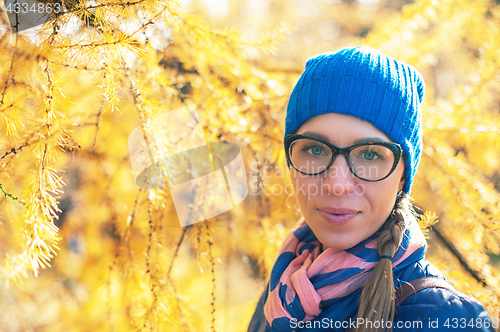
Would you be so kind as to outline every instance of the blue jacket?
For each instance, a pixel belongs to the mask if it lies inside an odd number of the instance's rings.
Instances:
[[[400,307],[396,309],[394,321],[392,325],[394,332],[406,331],[423,332],[455,331],[466,332],[494,332],[499,323],[498,320],[492,321],[483,307],[474,299],[454,290],[439,288],[427,288],[409,297]],[[291,326],[300,332],[327,331],[344,332],[350,327],[355,327],[359,301],[362,289],[347,296],[339,303],[333,307],[325,308],[317,319],[315,319],[315,324],[291,320]],[[425,259],[421,259],[399,271],[395,272],[394,277],[395,289],[403,283],[422,277],[435,277],[444,279],[443,274],[433,265]],[[258,303],[248,328],[248,332],[271,332],[264,315],[263,308],[268,295],[267,286]],[[335,310],[336,313],[342,312],[345,318],[341,321],[333,321],[328,318],[330,310]]]

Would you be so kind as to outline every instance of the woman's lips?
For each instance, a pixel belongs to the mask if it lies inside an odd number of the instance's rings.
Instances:
[[[324,208],[320,208],[318,209],[321,216],[327,221],[334,224],[340,225],[348,223],[361,212],[354,210],[346,208],[338,208],[326,207]]]

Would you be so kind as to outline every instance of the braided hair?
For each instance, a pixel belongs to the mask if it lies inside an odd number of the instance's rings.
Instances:
[[[397,197],[394,208],[386,221],[381,227],[378,242],[378,250],[380,257],[386,256],[380,260],[370,275],[365,284],[361,295],[360,306],[358,312],[358,318],[363,318],[365,322],[368,321],[374,322],[389,321],[393,322],[394,318],[394,301],[395,293],[393,281],[392,260],[387,258],[392,258],[402,241],[406,226],[410,224],[409,218],[417,218],[417,214],[414,209],[409,197],[406,193],[400,192]],[[357,328],[356,332],[385,332],[387,326],[393,326],[386,324],[379,324],[380,328],[367,327],[365,323]],[[390,327],[387,331],[393,331]]]

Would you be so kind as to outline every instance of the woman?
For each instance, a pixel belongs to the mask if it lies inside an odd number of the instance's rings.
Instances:
[[[414,68],[368,47],[356,47],[320,55],[307,61],[305,70],[292,92],[287,109],[284,145],[294,187],[303,216],[286,238],[272,270],[269,282],[261,298],[248,328],[248,332],[279,331],[438,331],[447,330],[476,331],[494,331],[493,323],[483,307],[476,301],[454,290],[445,280],[441,272],[425,259],[426,242],[409,199],[412,182],[420,160],[422,146],[420,106],[424,97],[424,81]],[[404,289],[394,290],[410,282],[414,284]]]

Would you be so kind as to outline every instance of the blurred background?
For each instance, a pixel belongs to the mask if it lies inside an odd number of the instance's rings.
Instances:
[[[67,12],[41,27],[16,33],[5,18],[8,8],[4,7],[0,54],[1,94],[0,113],[0,272],[0,331],[245,331],[285,235],[301,216],[290,185],[282,144],[287,98],[310,56],[348,46],[368,45],[416,67],[424,77],[427,89],[423,107],[424,153],[411,193],[415,204],[428,213],[421,223],[429,242],[428,259],[440,269],[457,289],[478,299],[498,323],[500,305],[500,0],[439,0],[425,1],[381,0],[231,0],[153,1],[143,0],[136,3],[78,1],[66,4]],[[188,105],[195,105],[207,141],[229,141],[241,146],[250,193],[240,205],[216,217],[182,228],[179,223],[170,190],[147,190],[137,187],[131,165],[127,139],[138,125],[146,137],[156,116]],[[155,159],[164,157],[160,150],[154,150]]]

